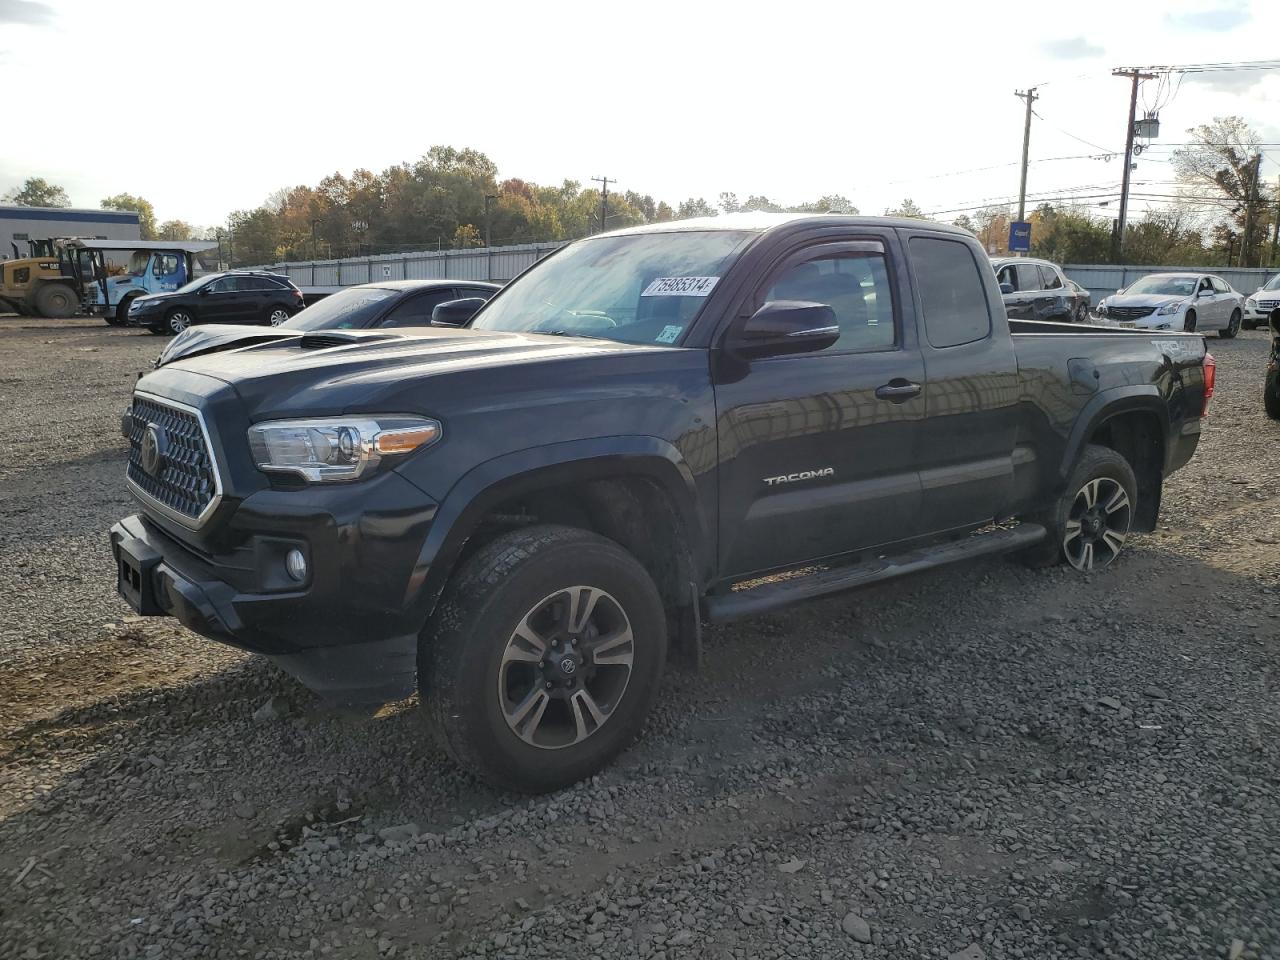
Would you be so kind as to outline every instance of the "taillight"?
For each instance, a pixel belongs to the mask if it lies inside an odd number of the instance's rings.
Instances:
[[[1207,415],[1209,402],[1213,395],[1216,381],[1216,360],[1210,353],[1206,352],[1203,363],[1203,372],[1204,384],[1202,409],[1200,415],[1203,419]]]

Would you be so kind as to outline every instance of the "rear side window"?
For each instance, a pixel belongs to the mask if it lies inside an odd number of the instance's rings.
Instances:
[[[1217,277],[1212,277],[1211,280],[1215,292],[1222,293],[1226,293],[1230,291],[1225,281]]]
[[[908,243],[921,297],[925,329],[928,341],[935,348],[949,347],[981,340],[990,334],[991,320],[983,277],[969,247],[962,242],[928,237],[912,237]]]
[[[1040,268],[1035,263],[1023,263],[1017,265],[1019,280],[1018,290],[1023,291],[1033,291],[1043,289]]]
[[[1056,269],[1052,265],[1042,264],[1040,268],[1044,284],[1043,289],[1049,290],[1062,288],[1062,281]]]

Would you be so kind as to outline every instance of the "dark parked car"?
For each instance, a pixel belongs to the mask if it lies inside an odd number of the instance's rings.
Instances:
[[[1047,261],[1030,258],[1005,258],[992,261],[1007,314],[1012,319],[1055,321],[1079,321],[1087,318],[1088,306],[1081,314],[1078,295],[1058,266]]]
[[[303,294],[287,277],[259,271],[233,271],[203,276],[171,292],[137,297],[128,306],[126,325],[148,327],[155,334],[178,334],[197,324],[258,324],[279,325],[304,308]]]
[[[341,289],[279,323],[279,337],[309,331],[431,326],[434,307],[449,301],[464,300],[471,304],[471,314],[501,288],[498,284],[479,281],[427,280],[402,280],[367,284]],[[155,366],[161,366],[179,358],[277,338],[275,332],[255,327],[193,328],[167,344]]]
[[[988,257],[969,232],[920,220],[755,214],[649,225],[577,241],[542,259],[457,327],[319,331],[180,359],[139,379],[122,426],[130,444],[125,479],[140,509],[110,529],[119,592],[143,616],[170,616],[209,638],[262,653],[329,698],[370,703],[406,698],[421,684],[421,701],[452,757],[503,788],[547,791],[592,774],[639,735],[662,678],[669,645],[696,662],[702,621],[719,622],[958,561],[1016,550],[1032,565],[1066,564],[1085,573],[1112,564],[1134,532],[1156,527],[1164,479],[1194,455],[1216,368],[1199,335],[1007,320]],[[792,657],[821,655],[796,645]]]

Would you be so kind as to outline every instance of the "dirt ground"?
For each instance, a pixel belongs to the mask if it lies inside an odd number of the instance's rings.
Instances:
[[[1218,391],[1196,460],[1167,482],[1160,531],[1139,538],[1115,568],[1092,576],[1029,570],[1003,559],[954,568],[708,631],[702,673],[673,668],[644,740],[593,781],[537,799],[492,792],[452,768],[409,701],[364,719],[331,712],[262,661],[196,637],[168,621],[136,618],[116,596],[105,530],[130,509],[119,420],[133,381],[161,349],[162,339],[93,322],[0,319],[0,922],[0,958],[271,957],[1009,958],[1020,957],[1280,958],[1280,442],[1280,426],[1263,417],[1260,391],[1267,346],[1262,332],[1208,344],[1219,361]]]

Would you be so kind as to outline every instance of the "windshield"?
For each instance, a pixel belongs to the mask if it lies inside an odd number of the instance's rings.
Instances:
[[[1262,289],[1269,291],[1280,290],[1280,274],[1278,274],[1265,284]]]
[[[146,251],[135,251],[131,253],[127,273],[134,276],[142,276],[146,271],[150,258],[150,254]]]
[[[1188,297],[1194,294],[1199,281],[1198,277],[1168,276],[1149,276],[1138,281],[1125,291],[1125,295],[1134,295],[1147,294]]]
[[[756,236],[753,232],[714,230],[601,237],[574,243],[531,270],[486,306],[471,324],[472,329],[557,334],[603,338],[621,342],[666,345],[674,344],[690,325],[736,253]]]
[[[180,287],[174,292],[180,294],[190,293],[204,286],[216,277],[212,275],[207,275],[196,279]]]
[[[280,326],[284,329],[305,330],[363,328],[380,312],[388,298],[395,294],[392,290],[374,287],[354,287],[339,291],[304,309]]]

